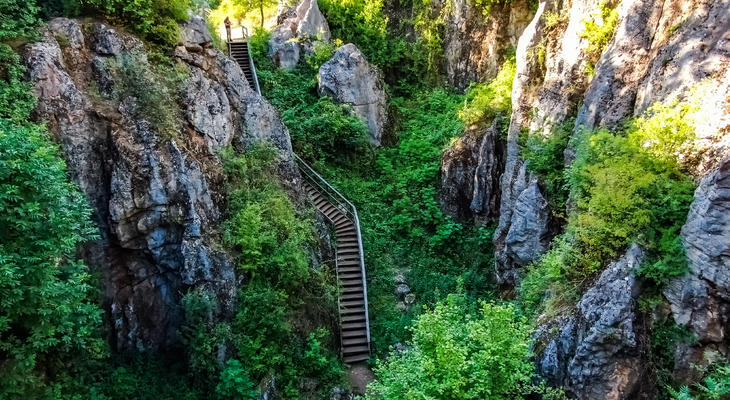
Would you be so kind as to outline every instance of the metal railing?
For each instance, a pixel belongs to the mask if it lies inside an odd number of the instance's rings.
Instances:
[[[366,275],[364,259],[364,254],[359,219],[356,207],[331,185],[308,164],[297,155],[292,152],[294,160],[303,177],[323,196],[334,206],[342,212],[355,226],[358,245],[361,272],[362,276],[366,329],[366,334],[369,352],[371,348],[368,301]],[[255,88],[258,94],[261,94],[259,83],[253,59],[249,47],[248,52],[248,56]],[[247,29],[242,27],[246,43],[248,44],[249,40]],[[335,257],[336,269],[338,268],[337,255]],[[229,56],[231,51],[230,41],[229,43]],[[339,295],[338,297],[338,315],[339,313]]]
[[[361,272],[362,276],[367,342],[369,351],[370,351],[370,332],[368,302],[366,275],[364,259],[364,254],[359,219],[356,207],[331,185],[308,164],[297,155],[292,153],[295,162],[305,180],[334,206],[344,214],[355,225],[358,245]]]
[[[253,58],[251,53],[248,30],[245,26],[241,26],[243,37],[247,45],[248,63],[249,61],[250,69],[252,74],[253,84],[256,91],[261,96],[261,92],[256,70]],[[228,44],[228,48],[229,56],[233,55],[232,54],[232,48],[231,43],[235,43],[235,40],[229,40],[227,44]]]

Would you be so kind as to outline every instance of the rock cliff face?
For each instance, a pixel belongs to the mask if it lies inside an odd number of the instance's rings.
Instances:
[[[673,316],[676,323],[689,329],[697,339],[697,344],[682,344],[677,350],[675,361],[675,375],[682,381],[697,380],[699,372],[690,364],[705,366],[717,359],[730,356],[730,239],[730,212],[730,159],[724,159],[716,169],[702,180],[697,190],[685,225],[682,230],[682,238],[689,262],[690,270],[688,274],[676,279],[665,289],[664,294],[670,303]]]
[[[506,51],[511,47],[516,47],[518,39],[532,18],[533,12],[529,9],[528,0],[517,0],[509,2],[498,2],[492,7],[489,18],[485,16],[481,8],[474,6],[471,0],[453,0],[452,9],[445,19],[446,29],[444,40],[444,50],[447,82],[451,85],[462,90],[467,88],[471,82],[479,82],[491,79],[495,76],[505,59]]]
[[[496,249],[496,275],[498,283],[509,290],[519,285],[521,269],[539,258],[561,227],[555,225],[539,178],[529,171],[521,155],[518,137],[521,133],[550,136],[554,126],[575,118],[573,134],[584,128],[613,127],[626,118],[642,115],[654,102],[689,99],[694,91],[701,91],[696,128],[700,158],[692,170],[700,184],[682,234],[691,272],[673,282],[663,291],[675,322],[686,327],[698,337],[698,343],[680,345],[675,356],[675,377],[686,382],[699,377],[690,364],[706,365],[729,354],[728,326],[730,319],[728,280],[730,221],[726,216],[728,204],[730,102],[730,2],[698,0],[617,1],[605,3],[610,8],[616,8],[618,17],[613,37],[597,61],[588,51],[589,41],[583,37],[585,19],[600,18],[598,0],[541,1],[532,21],[523,30],[516,48],[517,71],[512,90],[512,112],[499,187],[488,194],[500,193],[487,218],[472,207],[477,196],[477,182],[494,180],[494,169],[478,169],[504,154],[497,150],[484,158],[478,151],[485,138],[469,132],[445,154],[442,166],[442,208],[458,220],[482,223],[498,215],[498,225],[493,238]],[[650,325],[635,304],[641,284],[631,272],[642,259],[641,250],[633,246],[618,262],[611,265],[585,294],[573,313],[541,322],[536,350],[539,372],[555,385],[564,385],[571,394],[582,400],[644,398],[654,389],[642,382],[649,374],[644,356],[648,339],[645,327]],[[449,81],[459,86],[460,75],[471,81],[490,69],[457,50],[449,64]],[[455,32],[477,19],[473,10],[458,2],[449,32]],[[516,13],[514,1],[511,9],[496,8],[493,23],[507,20],[501,12]],[[570,147],[564,156],[567,164],[574,157]],[[463,49],[473,49],[467,33]],[[485,43],[484,48],[496,49],[495,43]],[[588,73],[595,61],[594,74]]]
[[[312,51],[313,41],[330,41],[331,35],[328,24],[318,6],[317,0],[303,0],[296,7],[280,7],[277,19],[278,24],[271,33],[269,41],[269,54],[276,66],[287,69],[294,69],[299,61],[301,51]]]
[[[491,222],[497,218],[500,191],[499,184],[499,178],[503,171],[504,165],[504,145],[499,136],[498,128],[495,123],[485,130],[471,130],[466,133],[444,152],[442,158],[440,203],[444,212],[458,221],[464,222],[471,221],[478,225]]]
[[[713,168],[727,151],[728,112],[712,114],[712,110],[724,110],[727,106],[730,55],[728,15],[730,7],[726,2],[692,1],[622,1],[618,5],[609,3],[609,7],[618,7],[618,20],[614,36],[598,61],[592,78],[585,72],[590,59],[586,51],[588,41],[582,37],[584,19],[594,18],[599,2],[590,0],[578,0],[571,2],[541,2],[536,15],[521,37],[517,48],[517,74],[513,88],[513,113],[508,134],[505,172],[501,178],[500,218],[494,238],[497,254],[498,279],[500,283],[513,284],[519,268],[535,258],[515,258],[515,247],[506,239],[510,236],[524,236],[514,221],[517,202],[535,178],[526,168],[519,154],[518,133],[525,129],[535,134],[550,135],[552,126],[575,116],[575,132],[582,128],[615,125],[624,118],[642,114],[652,103],[676,96],[682,98],[706,79],[713,79],[712,88],[704,95],[700,113],[704,113],[697,130],[702,137],[703,158],[697,172],[700,176]],[[521,205],[533,209],[528,213],[540,217],[541,201]],[[530,228],[534,231],[541,222],[536,218]],[[571,161],[572,153],[568,148],[565,161]],[[546,241],[540,241],[539,247],[545,248]],[[548,227],[536,231],[548,232]]]
[[[356,46],[350,43],[340,47],[335,53],[332,58],[320,67],[318,75],[318,92],[320,96],[330,96],[337,102],[351,105],[356,113],[365,123],[370,134],[370,142],[375,146],[379,146],[387,124],[387,100],[382,73],[376,66],[370,64]]]
[[[637,308],[637,300],[640,290],[640,283],[633,273],[643,260],[643,252],[638,246],[632,246],[623,257],[605,270],[592,288],[586,292],[578,304],[576,314],[553,321],[538,328],[538,343],[542,341],[544,348],[538,362],[538,372],[552,384],[565,386],[568,392],[580,399],[605,399],[612,400],[645,398],[645,394],[651,390],[645,379],[648,372],[643,359],[647,344],[643,339],[643,324]]]
[[[218,228],[224,203],[222,188],[223,178],[218,151],[228,145],[245,146],[257,140],[268,141],[280,149],[289,184],[295,185],[298,178],[289,162],[291,149],[288,132],[271,106],[251,90],[237,64],[212,48],[210,36],[196,17],[185,26],[181,43],[174,53],[186,66],[180,103],[181,120],[174,132],[163,133],[142,111],[144,101],[125,89],[120,67],[129,57],[139,64],[140,75],[132,77],[144,82],[147,65],[143,44],[132,36],[101,23],[61,19],[50,21],[41,41],[27,46],[22,53],[38,101],[35,117],[46,124],[65,152],[69,169],[91,204],[100,230],[100,239],[84,250],[87,262],[101,271],[106,307],[111,318],[112,344],[118,350],[152,351],[173,347],[177,342],[177,329],[182,319],[180,296],[193,287],[208,290],[214,294],[224,315],[232,310],[237,283],[231,256],[220,250]]]

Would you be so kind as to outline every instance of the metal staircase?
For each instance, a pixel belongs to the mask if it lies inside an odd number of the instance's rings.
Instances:
[[[336,252],[335,265],[339,283],[338,303],[340,326],[340,334],[343,360],[347,365],[368,361],[370,352],[370,333],[367,294],[367,286],[362,241],[357,211],[354,205],[350,202],[298,156],[293,156],[305,181],[304,187],[315,207],[334,226],[336,237],[335,242]]]
[[[339,284],[338,299],[341,350],[343,362],[349,365],[368,362],[370,354],[370,334],[366,277],[363,248],[358,215],[355,206],[333,187],[310,166],[294,153],[293,155],[295,162],[304,180],[304,188],[311,202],[335,229],[335,246],[336,250],[335,265]],[[247,40],[228,42],[229,54],[241,67],[251,87],[260,94],[260,89],[253,60],[248,49]]]
[[[253,59],[250,54],[247,40],[235,40],[228,42],[229,55],[239,64],[248,82],[252,89],[261,94]]]

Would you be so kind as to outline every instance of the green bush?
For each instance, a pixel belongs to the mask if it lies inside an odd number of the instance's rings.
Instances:
[[[692,388],[685,386],[681,387],[678,391],[668,388],[673,400],[717,400],[726,399],[730,392],[730,365],[718,365],[704,378],[703,382],[695,384]]]
[[[25,81],[24,76],[26,69],[20,62],[20,57],[14,52],[10,46],[0,43],[0,118],[9,118],[17,122],[23,121],[28,118],[36,103],[36,98],[30,93],[30,84]]]
[[[525,321],[517,317],[513,307],[482,303],[478,312],[474,314],[469,313],[462,298],[453,295],[416,319],[413,329],[413,337],[409,344],[409,349],[392,355],[376,368],[377,379],[368,386],[368,399],[387,399],[391,400],[423,398],[436,399],[520,399],[533,374],[534,366],[529,360],[530,354],[529,346],[530,330]]]
[[[57,146],[51,142],[43,128],[35,125],[22,125],[0,118],[0,207],[3,211],[0,215],[0,288],[0,371],[0,397],[9,399],[35,397],[44,389],[46,377],[63,372],[57,369],[65,362],[70,367],[81,357],[95,358],[102,355],[103,346],[98,333],[101,322],[101,311],[94,300],[95,290],[87,267],[76,257],[77,245],[95,237],[96,230],[90,219],[91,212],[83,196],[75,185],[68,183],[65,165],[60,157]]]
[[[19,37],[27,37],[36,35],[36,28],[41,22],[38,17],[40,9],[34,0],[0,0],[0,42]]]
[[[502,125],[507,126],[512,107],[511,99],[512,85],[516,72],[515,56],[514,51],[509,51],[506,60],[495,78],[490,81],[478,84],[472,84],[467,91],[464,107],[459,112],[459,116],[466,125],[485,125],[490,123],[496,116],[501,118],[505,121]]]
[[[384,12],[384,0],[324,0],[319,2],[319,6],[327,20],[333,36],[345,43],[354,43],[363,53],[368,61],[378,66],[384,73],[386,81],[396,86],[392,90],[405,92],[412,86],[421,87],[425,83],[423,77],[427,75],[429,83],[434,83],[432,78],[440,72],[433,68],[440,67],[436,62],[441,56],[434,56],[434,51],[438,53],[442,51],[438,43],[440,43],[439,22],[434,26],[428,24],[425,19],[418,29],[420,39],[408,41],[400,37],[391,36],[388,31],[388,19]],[[411,25],[415,22],[408,21]]]
[[[593,75],[596,64],[600,58],[604,50],[613,38],[618,21],[618,9],[609,7],[606,1],[602,1],[599,5],[599,10],[593,14],[591,18],[583,20],[584,26],[584,31],[581,36],[589,41],[585,51],[588,55],[587,73]]]
[[[310,313],[313,307],[326,309],[327,319],[336,313],[334,289],[326,269],[315,271],[309,267],[309,251],[314,245],[314,232],[311,215],[296,208],[279,183],[277,172],[278,151],[269,146],[257,145],[238,155],[230,148],[223,151],[224,170],[226,174],[227,216],[223,226],[223,237],[226,245],[238,252],[238,274],[246,276],[248,283],[238,291],[236,315],[230,326],[230,335],[226,336],[227,328],[218,326],[222,339],[215,342],[230,341],[238,359],[245,363],[246,371],[255,382],[275,377],[277,395],[287,399],[297,399],[303,394],[299,382],[306,377],[318,379],[317,390],[324,390],[342,380],[342,370],[333,352],[321,344],[322,335],[310,337],[310,333],[319,331],[297,331],[291,324],[292,318]],[[203,341],[203,353],[213,354],[209,342]],[[319,321],[313,318],[315,326]]]
[[[104,15],[113,22],[130,27],[144,39],[161,46],[170,47],[175,45],[179,36],[177,21],[188,20],[187,10],[191,7],[190,0],[171,0],[167,1],[151,0],[79,0],[82,5],[94,12]]]
[[[473,4],[481,8],[483,14],[486,19],[491,15],[492,7],[500,5],[506,5],[510,4],[512,0],[473,0]]]
[[[527,168],[539,176],[554,215],[561,218],[566,206],[569,188],[565,178],[565,161],[564,154],[571,136],[574,123],[574,119],[570,119],[551,127],[549,135],[545,136],[541,134],[522,135],[519,139],[521,153],[527,164]]]
[[[572,143],[577,155],[574,161],[562,176],[562,155],[572,121],[563,127],[556,127],[549,138],[529,138],[521,140],[529,168],[540,175],[549,192],[557,192],[562,205],[566,205],[565,190],[569,189],[573,205],[564,234],[554,241],[551,250],[529,268],[521,284],[519,300],[522,308],[529,316],[543,310],[553,312],[576,300],[587,282],[611,261],[616,260],[631,243],[639,243],[647,252],[647,258],[636,272],[659,287],[686,271],[687,263],[680,237],[680,230],[685,222],[695,185],[685,172],[695,158],[693,143],[695,138],[692,102],[680,103],[672,101],[666,105],[658,104],[651,107],[643,116],[629,120],[616,133],[603,128],[592,131],[581,131]]]
[[[216,392],[220,400],[254,400],[258,399],[259,394],[245,369],[238,360],[232,359],[228,361],[225,369],[221,373],[220,382],[216,388]]]
[[[333,48],[328,46],[318,46],[313,56],[307,57],[306,62],[292,71],[274,68],[265,56],[266,43],[264,39],[266,35],[259,33],[255,40],[252,40],[252,54],[263,59],[259,65],[264,65],[258,71],[262,92],[281,113],[282,119],[289,129],[294,150],[304,159],[339,163],[358,162],[366,158],[370,153],[369,134],[364,123],[354,112],[351,106],[336,104],[328,97],[318,98],[316,90],[317,81],[316,77],[318,64],[322,63]]]
[[[182,112],[180,105],[183,81],[189,76],[189,71],[186,65],[180,62],[174,63],[161,55],[161,62],[156,64],[148,61],[144,55],[137,53],[130,53],[122,56],[117,60],[108,61],[113,71],[120,79],[113,95],[118,101],[122,101],[125,97],[130,96],[135,97],[138,117],[149,121],[164,138],[172,138],[177,136],[181,128]]]

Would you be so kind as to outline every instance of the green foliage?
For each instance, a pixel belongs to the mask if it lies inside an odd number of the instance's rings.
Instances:
[[[223,226],[224,238],[225,242],[241,253],[239,268],[253,274],[261,273],[275,278],[283,285],[296,285],[308,272],[307,244],[313,242],[313,230],[310,224],[298,216],[295,208],[288,196],[278,185],[278,180],[274,166],[278,152],[274,148],[263,146],[256,146],[240,156],[234,156],[233,150],[229,148],[223,152],[224,168],[228,181],[227,185],[229,216]]]
[[[692,344],[692,340],[696,341],[691,332],[685,327],[678,326],[672,321],[668,321],[663,323],[655,323],[651,328],[650,344],[651,350],[649,353],[652,369],[655,373],[656,379],[656,385],[659,392],[654,398],[663,399],[670,398],[668,393],[673,383],[674,362],[676,349],[679,344],[683,343]]]
[[[730,366],[726,365],[722,366],[716,366],[713,371],[706,376],[703,382],[695,384],[693,388],[685,386],[681,387],[679,391],[669,388],[672,400],[717,400],[726,399],[730,392]]]
[[[341,39],[345,43],[354,43],[363,53],[369,62],[376,64],[384,73],[386,81],[400,86],[393,88],[397,91],[406,90],[410,86],[423,86],[424,75],[431,84],[439,73],[442,35],[443,21],[436,20],[428,21],[426,15],[417,13],[419,19],[410,22],[418,27],[419,38],[414,41],[407,41],[400,37],[392,37],[388,31],[388,19],[384,12],[384,0],[321,0],[319,6],[327,20],[333,37]],[[425,2],[417,4],[418,12],[431,12],[430,4]]]
[[[552,241],[552,248],[536,262],[530,265],[520,283],[518,301],[521,312],[525,315],[532,318],[545,310],[549,315],[554,314],[564,305],[574,305],[578,299],[580,294],[575,286],[576,282],[570,282],[566,278],[572,274],[571,268],[577,264],[580,256],[573,244],[572,238],[567,235],[562,235]]]
[[[364,123],[354,112],[351,106],[336,104],[328,97],[318,98],[316,91],[316,72],[320,64],[327,60],[334,49],[330,45],[315,46],[315,53],[293,71],[274,69],[265,54],[267,48],[266,39],[267,35],[260,31],[251,41],[252,54],[261,61],[256,65],[263,66],[258,71],[262,92],[276,108],[280,110],[283,121],[289,128],[294,150],[305,159],[333,162],[355,162],[370,155],[369,134]]]
[[[466,126],[475,124],[482,125],[489,124],[494,117],[499,117],[504,121],[502,125],[507,126],[512,106],[511,99],[512,85],[516,72],[516,68],[514,51],[509,51],[506,59],[495,79],[490,81],[470,86],[466,94],[465,105],[459,112],[459,116]]]
[[[236,358],[245,362],[246,370],[255,382],[275,376],[278,395],[288,399],[299,398],[301,393],[299,382],[306,377],[316,377],[321,384],[316,389],[321,390],[340,381],[343,373],[334,355],[323,343],[323,334],[319,331],[300,332],[293,328],[291,321],[297,315],[310,312],[313,303],[325,309],[323,318],[330,318],[335,312],[335,289],[329,284],[331,280],[326,269],[318,271],[309,268],[309,250],[313,244],[314,233],[311,216],[297,209],[278,182],[276,167],[278,152],[271,147],[257,145],[238,155],[230,148],[223,151],[228,207],[226,221],[223,225],[223,235],[225,243],[239,253],[238,262],[239,273],[247,275],[249,279],[247,286],[239,290],[236,315],[228,331],[228,327],[218,328],[222,334],[217,342],[230,341],[236,351]],[[203,353],[212,353],[209,346],[203,345]]]
[[[0,42],[19,37],[27,37],[36,35],[35,29],[40,23],[38,16],[40,9],[34,0],[0,0]]]
[[[583,20],[584,26],[584,31],[581,36],[588,40],[588,45],[585,50],[589,57],[586,73],[593,75],[595,66],[604,50],[613,38],[618,20],[618,12],[616,8],[610,8],[605,0],[599,4],[599,10],[593,14],[591,18]]]
[[[539,176],[554,215],[559,216],[565,210],[568,194],[568,188],[564,172],[564,154],[571,136],[574,123],[574,119],[568,119],[562,123],[551,126],[550,134],[546,136],[539,134],[523,135],[519,138],[521,153],[526,161],[528,169]]]
[[[512,0],[473,0],[473,4],[481,8],[483,14],[485,18],[489,18],[491,14],[493,7],[498,6],[502,6],[510,4]]]
[[[513,307],[482,303],[478,312],[472,314],[468,312],[463,299],[453,295],[416,319],[413,329],[413,337],[409,344],[409,349],[392,355],[376,369],[377,379],[368,388],[368,399],[387,399],[391,400],[420,398],[439,399],[520,399],[532,376],[534,367],[530,361],[529,341],[530,331],[524,320],[517,317]]]
[[[670,102],[666,105],[657,104],[650,108],[644,116],[627,121],[622,130],[612,132],[603,128],[592,131],[581,131],[573,143],[577,158],[562,177],[562,156],[571,123],[563,127],[555,127],[547,139],[529,137],[522,140],[529,168],[541,177],[550,197],[559,199],[559,204],[565,205],[566,186],[570,191],[574,206],[563,235],[554,242],[551,250],[529,268],[522,282],[519,299],[522,308],[529,316],[541,311],[553,312],[574,301],[589,279],[599,272],[608,262],[616,259],[632,243],[637,243],[647,250],[648,256],[637,272],[660,287],[686,270],[686,259],[679,235],[693,197],[694,183],[684,172],[693,158],[694,124],[691,103]]]
[[[21,122],[28,118],[30,113],[35,106],[36,100],[30,92],[30,84],[24,80],[24,76],[26,69],[20,62],[20,57],[14,52],[10,46],[0,43],[0,118],[9,118],[17,122]]]
[[[135,98],[138,117],[149,121],[163,137],[169,138],[176,137],[180,129],[180,123],[182,116],[180,105],[183,81],[189,74],[187,67],[181,62],[175,63],[161,56],[162,63],[155,64],[148,61],[142,54],[130,53],[122,56],[116,61],[108,61],[114,72],[118,75],[120,84],[115,88],[113,95],[118,101],[123,101],[128,95]]]
[[[651,109],[647,117],[637,119],[632,122],[624,135],[615,135],[604,129],[588,134],[584,134],[577,147],[577,157],[569,172],[569,179],[576,197],[577,212],[571,218],[570,224],[583,256],[579,268],[585,272],[591,273],[597,271],[603,263],[618,256],[620,251],[632,242],[638,241],[660,258],[650,267],[643,267],[644,274],[660,283],[683,272],[685,263],[677,236],[687,214],[693,195],[694,184],[682,171],[671,152],[673,148],[666,146],[664,156],[657,155],[659,148],[651,144],[659,138],[689,129],[679,119],[672,119],[663,114],[653,114]]]
[[[187,10],[191,7],[190,0],[170,0],[166,1],[154,0],[79,0],[81,4],[94,12],[104,15],[113,22],[130,27],[144,39],[161,46],[170,47],[175,45],[179,36],[177,21],[188,20]]]
[[[88,269],[75,255],[79,244],[94,237],[96,231],[90,219],[91,212],[78,188],[67,182],[65,164],[60,158],[57,146],[52,143],[42,127],[34,125],[22,125],[0,118],[0,207],[3,211],[0,215],[0,297],[0,371],[0,398],[27,398],[39,395],[45,384],[45,375],[58,373],[56,369],[66,362],[71,367],[79,357],[95,358],[102,354],[103,346],[97,335],[101,320],[101,311],[92,298],[94,291]]]
[[[248,374],[241,363],[238,360],[232,359],[227,362],[226,368],[221,373],[220,383],[216,386],[216,392],[220,400],[254,400],[258,399],[258,392],[255,387]]]

